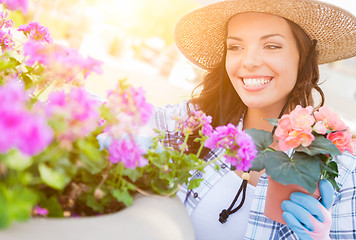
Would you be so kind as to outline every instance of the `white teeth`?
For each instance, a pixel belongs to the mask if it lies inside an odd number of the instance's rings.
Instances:
[[[269,82],[270,82],[271,78],[243,78],[244,85],[250,87],[255,87],[263,85]]]

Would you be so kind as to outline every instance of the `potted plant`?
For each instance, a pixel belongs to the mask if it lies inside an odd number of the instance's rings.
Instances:
[[[338,189],[335,179],[338,175],[338,164],[334,157],[342,154],[347,149],[352,155],[354,152],[355,140],[352,140],[352,135],[349,129],[339,117],[338,115],[326,107],[321,107],[316,111],[310,106],[304,108],[298,106],[289,114],[285,114],[279,119],[267,119],[271,124],[276,127],[275,136],[278,143],[278,150],[271,147],[274,141],[272,133],[266,131],[254,129],[247,130],[254,140],[258,150],[258,156],[254,161],[251,169],[257,171],[265,170],[269,178],[269,182],[266,200],[265,215],[281,223],[285,223],[282,217],[282,213],[281,204],[283,200],[289,199],[289,195],[295,191],[299,191],[313,194],[316,198],[321,196],[317,191],[317,183],[322,178],[329,180],[334,187]]]

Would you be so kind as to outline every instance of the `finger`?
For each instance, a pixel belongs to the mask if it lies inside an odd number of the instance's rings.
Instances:
[[[324,218],[323,214],[318,206],[319,205],[321,205],[321,203],[310,195],[303,193],[299,192],[295,192],[290,195],[290,200],[295,203],[301,206],[307,210],[310,214],[321,222],[325,221],[324,220]]]
[[[284,212],[287,212],[293,215],[294,217],[302,226],[310,231],[314,231],[314,228],[312,223],[310,219],[310,214],[306,209],[299,205],[291,201],[287,200],[285,201],[283,201],[281,207]]]
[[[282,215],[283,218],[287,224],[287,225],[291,230],[297,234],[300,239],[307,240],[313,240],[311,236],[309,235],[307,231],[304,227],[294,216],[294,215],[288,212],[283,212]]]
[[[319,183],[319,188],[321,195],[321,203],[326,209],[330,209],[334,200],[334,189],[330,182],[324,179],[322,179]]]

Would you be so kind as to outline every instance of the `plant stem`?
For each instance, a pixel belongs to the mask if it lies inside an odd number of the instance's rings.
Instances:
[[[52,86],[52,84],[55,80],[55,79],[51,81],[42,89],[40,91],[34,98],[35,99],[34,103],[37,102],[38,98],[44,91],[48,89],[51,84]]]
[[[190,133],[188,134],[186,134],[183,144],[182,143],[183,148],[181,150],[180,155],[183,155],[185,149],[187,145],[187,143]]]
[[[221,153],[219,156],[212,160],[208,162],[205,162],[203,166],[204,166],[204,168],[209,165],[216,162],[217,160],[221,159],[223,155]]]
[[[146,196],[152,197],[153,196],[158,195],[156,194],[152,194],[138,187],[133,183],[130,180],[130,182],[134,187],[135,185],[135,190],[140,193]],[[180,185],[176,185],[178,186],[174,188],[170,193],[166,194],[158,194],[161,196],[166,197],[170,197],[177,193],[181,187]]]
[[[198,159],[199,157],[201,152],[204,146],[204,142],[207,140],[202,138],[200,143],[201,143],[200,147],[196,155],[197,157]]]
[[[123,187],[124,185],[123,178],[122,180],[123,171],[123,167],[124,167],[122,163],[118,163],[116,170],[115,179],[117,179],[117,188],[119,189]]]
[[[111,163],[109,163],[105,171],[102,175],[103,177],[100,182],[96,188],[96,189],[100,189],[100,188],[105,182],[109,175],[109,171],[111,167]]]

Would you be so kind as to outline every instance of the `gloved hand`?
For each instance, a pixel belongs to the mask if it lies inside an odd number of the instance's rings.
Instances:
[[[107,149],[110,145],[112,141],[112,137],[107,133],[102,133],[100,134],[95,138],[98,140],[98,141],[100,148],[99,150],[101,151],[105,148]]]
[[[320,203],[318,200],[307,194],[299,192],[292,193],[289,200],[283,201],[281,206],[284,211],[282,215],[288,227],[290,227],[298,236],[302,240],[313,240],[311,239],[323,240],[330,239],[329,234],[332,222],[330,209],[334,199],[334,190],[331,184],[327,180],[323,179],[319,182],[319,187],[321,195]]]

